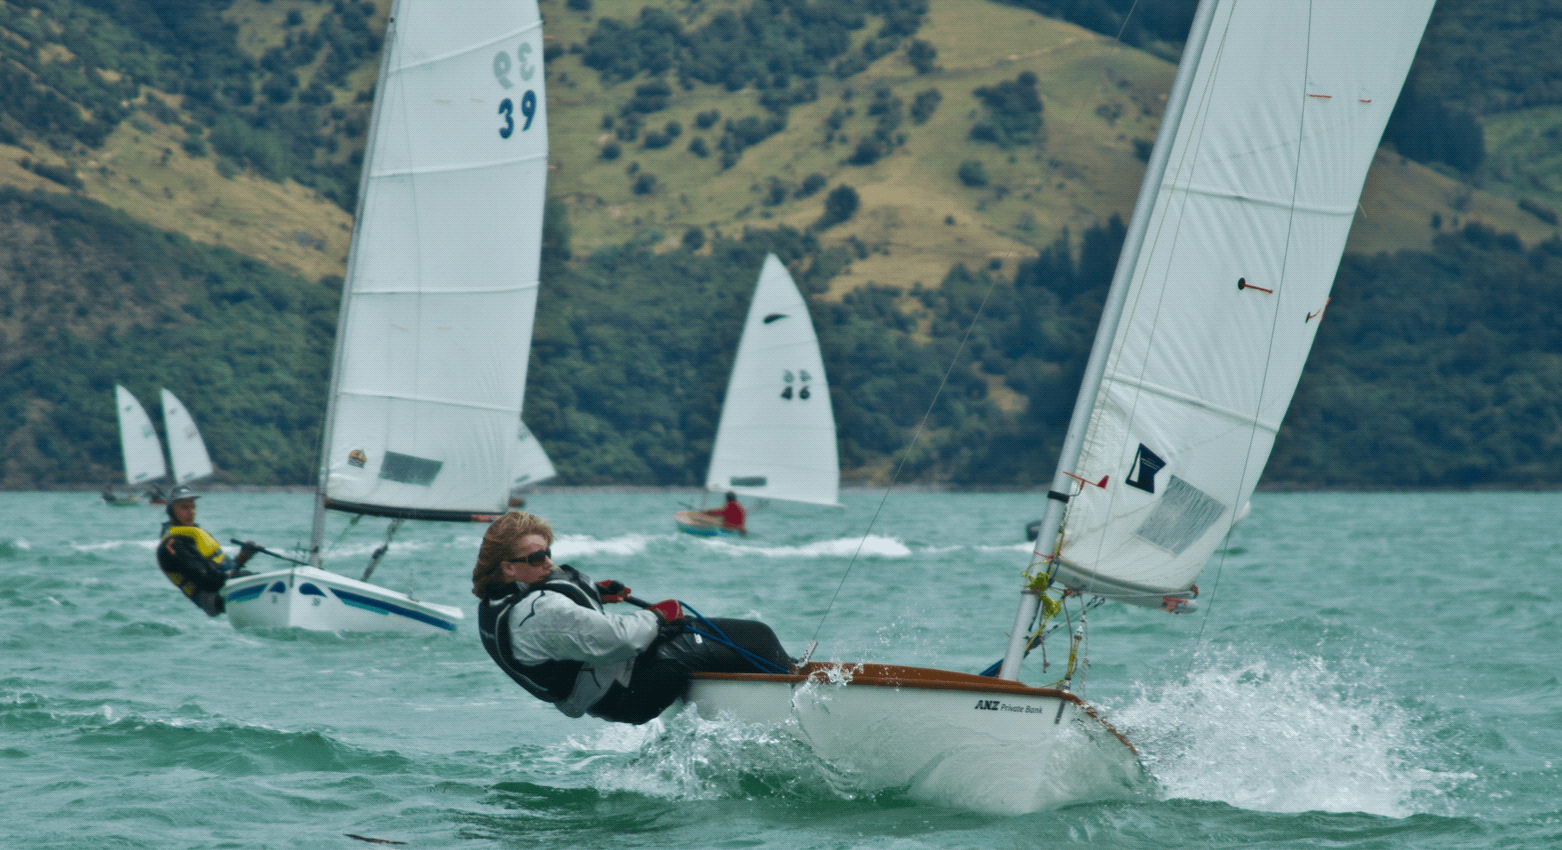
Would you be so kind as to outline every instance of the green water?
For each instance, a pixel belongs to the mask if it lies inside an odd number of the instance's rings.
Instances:
[[[1562,577],[1562,494],[1264,494],[1201,579],[1203,611],[1179,617],[1109,604],[1092,612],[1084,694],[1138,745],[1155,783],[1143,798],[1012,817],[977,814],[843,786],[802,747],[770,730],[680,716],[635,728],[567,718],[527,696],[493,667],[476,640],[469,577],[482,526],[408,525],[375,581],[468,610],[456,635],[396,636],[245,632],[199,614],[153,566],[159,508],[108,508],[94,494],[0,494],[0,820],[0,848],[367,848],[347,833],[429,847],[929,848],[1236,847],[1500,848],[1562,846]],[[530,507],[556,524],[555,556],[598,578],[620,578],[644,598],[680,597],[711,616],[757,617],[771,623],[795,654],[817,634],[817,660],[869,660],[979,671],[1001,654],[1027,552],[1021,528],[1041,510],[1038,495],[905,493],[891,496],[865,538],[882,493],[846,493],[844,511],[775,504],[752,513],[749,539],[716,541],[674,534],[670,514],[698,495],[566,493],[535,494]],[[215,494],[202,498],[200,521],[220,539],[252,537],[284,551],[308,537],[310,498],[302,494]],[[369,520],[342,537],[329,564],[355,576],[384,531]],[[1045,673],[1034,655],[1023,677],[1035,685],[1058,677],[1062,652]]]

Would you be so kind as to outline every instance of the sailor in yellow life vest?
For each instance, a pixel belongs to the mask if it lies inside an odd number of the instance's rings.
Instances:
[[[195,604],[212,617],[224,612],[224,602],[220,591],[228,576],[250,574],[242,567],[261,548],[252,542],[245,542],[237,556],[230,565],[216,540],[195,522],[197,493],[187,485],[178,485],[168,494],[167,509],[169,521],[165,523],[157,549],[158,566],[168,579],[180,589]]]

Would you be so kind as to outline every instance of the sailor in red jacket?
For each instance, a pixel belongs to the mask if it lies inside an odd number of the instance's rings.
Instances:
[[[722,508],[710,509],[704,512],[710,515],[722,518],[724,528],[738,531],[742,535],[746,535],[746,517],[745,508],[738,502],[735,492],[728,491],[725,495],[726,503]]]

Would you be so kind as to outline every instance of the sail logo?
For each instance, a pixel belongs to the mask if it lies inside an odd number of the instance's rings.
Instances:
[[[1138,453],[1126,482],[1130,486],[1140,489],[1148,493],[1155,493],[1155,474],[1166,466],[1166,461],[1157,455],[1141,442],[1138,448]]]
[[[774,313],[766,315],[761,322],[767,325],[784,318],[788,318],[789,314],[779,313]]]
[[[1000,701],[996,700],[978,700],[975,706],[975,710],[980,710],[995,711],[999,710],[1000,705]]]
[[[362,449],[353,449],[348,456],[348,464],[353,467],[362,469],[366,467],[367,455]]]

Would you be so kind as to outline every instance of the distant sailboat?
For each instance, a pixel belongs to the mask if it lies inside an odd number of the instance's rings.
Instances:
[[[188,411],[171,392],[161,389],[161,401],[174,484],[185,484],[208,477],[213,473],[213,466],[201,435]]]
[[[1022,659],[1040,642],[1059,606],[1087,596],[1172,611],[1192,610],[1196,578],[1249,502],[1299,379],[1340,261],[1363,183],[1433,6],[1433,0],[1314,0],[1307,2],[1201,0],[1167,106],[1057,466],[1004,658],[985,675],[872,664],[811,663],[789,675],[697,674],[689,696],[704,717],[730,715],[790,729],[848,778],[864,786],[909,788],[914,795],[974,809],[1022,812],[1131,793],[1140,770],[1132,745],[1071,689],[1086,621],[1076,616],[1067,675],[1051,688],[1030,688],[1018,682]]]
[[[386,542],[404,519],[489,522],[503,509],[520,462],[518,435],[527,361],[514,355],[529,349],[536,298],[547,159],[542,30],[536,2],[451,3],[446,0],[396,0],[387,28],[339,323],[307,566],[231,580],[223,587],[227,611],[234,626],[288,626],[314,630],[454,631],[462,609],[423,601],[367,582],[385,548],[381,547],[358,581],[321,569],[327,510],[392,519]]]
[[[149,489],[167,476],[167,468],[164,461],[163,448],[150,418],[138,400],[124,386],[116,385],[114,389],[126,483],[132,488]],[[139,496],[120,497],[105,489],[104,498],[107,503],[116,505],[137,504]]]
[[[786,269],[777,257],[769,254],[764,261],[732,369],[706,479],[707,491],[838,507],[839,467],[836,430],[822,356],[807,305]],[[676,512],[675,521],[683,532],[706,536],[729,533],[718,517],[700,511]]]
[[[508,503],[510,507],[519,507],[524,505],[524,492],[526,488],[555,477],[556,472],[546,452],[532,433],[523,422],[518,421],[516,458]]]

